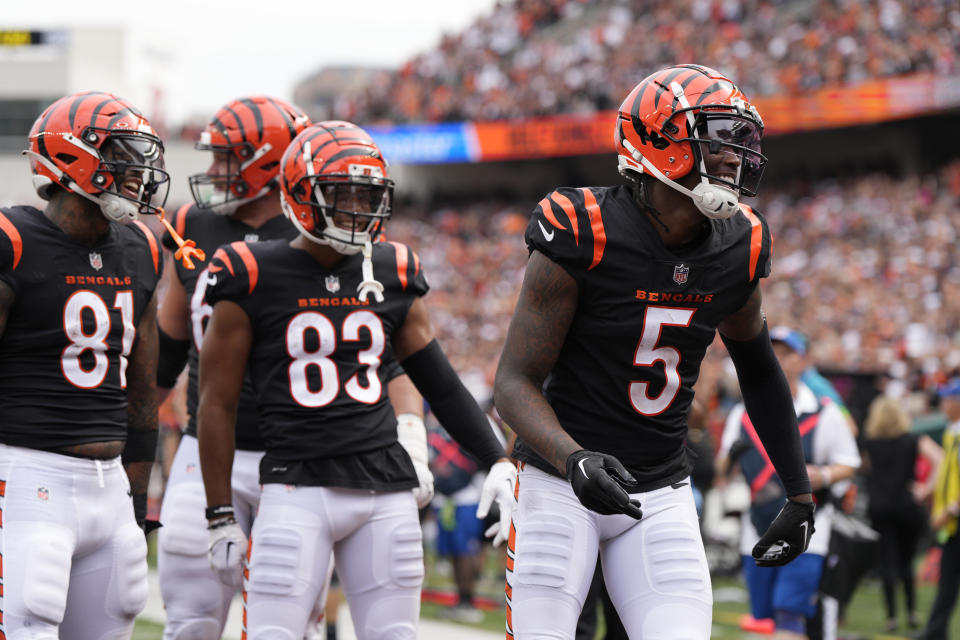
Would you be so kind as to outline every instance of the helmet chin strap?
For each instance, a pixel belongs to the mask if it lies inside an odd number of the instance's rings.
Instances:
[[[643,166],[645,170],[666,185],[691,198],[699,211],[709,218],[714,219],[727,219],[739,211],[738,196],[734,191],[724,187],[710,183],[706,178],[691,191],[679,183],[667,177],[642,155],[625,137],[621,143],[631,154],[634,160]]]

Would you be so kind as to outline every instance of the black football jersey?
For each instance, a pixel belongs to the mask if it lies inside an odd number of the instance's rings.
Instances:
[[[564,429],[584,448],[616,455],[637,479],[643,491],[659,488],[686,476],[691,468],[685,452],[686,421],[702,359],[721,320],[743,306],[770,268],[771,238],[765,219],[747,206],[728,220],[710,220],[710,233],[702,243],[677,255],[664,245],[648,217],[639,210],[626,186],[597,188],[560,188],[539,202],[524,235],[529,251],[539,251],[564,268],[576,281],[580,298],[563,347],[546,385],[545,394]],[[520,440],[513,455],[553,474],[557,471]]]
[[[293,239],[297,234],[295,227],[282,215],[271,219],[255,229],[230,217],[202,211],[194,205],[184,205],[177,212],[174,218],[173,225],[180,236],[194,241],[205,253],[206,261],[194,260],[195,269],[188,269],[176,261],[176,275],[185,290],[189,307],[191,340],[188,363],[187,407],[189,419],[185,433],[196,437],[197,425],[198,389],[197,385],[198,353],[212,308],[204,299],[207,283],[207,274],[203,271],[218,247],[235,241],[254,242],[277,239]],[[263,450],[263,442],[259,433],[252,385],[247,374],[237,410],[236,441],[237,448],[247,450]],[[169,233],[164,233],[163,244],[172,251],[178,248]]]
[[[333,269],[324,269],[307,252],[290,246],[285,240],[252,244],[239,242],[219,249],[213,259],[206,298],[210,305],[229,299],[242,307],[251,320],[254,338],[248,364],[256,396],[260,427],[267,451],[261,467],[261,482],[290,482],[290,469],[299,464],[315,464],[309,472],[296,478],[297,483],[360,488],[397,490],[418,485],[411,461],[396,441],[396,419],[385,389],[390,373],[385,363],[394,332],[401,326],[413,301],[429,289],[415,253],[402,243],[379,243],[373,246],[374,277],[384,286],[384,301],[378,304],[371,295],[362,303],[356,293],[361,281],[362,255],[345,256]]]
[[[162,271],[162,255],[158,241],[146,225],[139,221],[125,226],[111,223],[108,235],[93,247],[76,243],[38,209],[25,206],[0,209],[0,278],[16,295],[0,344],[0,443],[38,449],[58,449],[84,443],[126,439],[127,429],[126,370],[142,313],[152,297]]]

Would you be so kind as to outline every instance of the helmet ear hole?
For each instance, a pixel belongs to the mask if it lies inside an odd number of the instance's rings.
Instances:
[[[61,152],[56,154],[56,159],[65,164],[71,164],[77,160],[77,156],[63,152]]]

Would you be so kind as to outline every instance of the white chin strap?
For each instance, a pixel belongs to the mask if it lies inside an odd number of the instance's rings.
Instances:
[[[701,181],[692,191],[669,178],[641,154],[639,150],[623,136],[622,141],[623,145],[630,153],[634,161],[640,164],[644,170],[666,185],[690,197],[700,212],[709,218],[716,219],[728,219],[739,211],[738,193],[729,188],[711,183],[705,175],[706,171],[705,164],[701,158],[700,165]],[[689,109],[690,105],[685,96],[682,88],[678,83],[672,82],[671,89],[683,109]],[[694,117],[691,111],[686,112],[692,137],[697,137],[694,128]]]

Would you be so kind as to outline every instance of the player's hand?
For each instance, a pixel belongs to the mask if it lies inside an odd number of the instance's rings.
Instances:
[[[435,493],[434,484],[434,478],[428,466],[420,462],[414,461],[414,466],[420,486],[412,490],[419,510],[430,504]]]
[[[567,458],[566,465],[567,476],[577,497],[584,506],[598,513],[606,515],[623,513],[639,520],[643,517],[639,501],[631,499],[626,489],[637,485],[636,481],[621,463],[612,455],[586,450],[580,450],[573,453]]]
[[[495,499],[499,508],[499,521],[488,528],[484,533],[486,538],[493,537],[492,546],[497,547],[509,537],[509,532],[513,511],[516,505],[514,491],[517,474],[516,466],[508,460],[500,460],[491,467],[483,484],[476,517],[481,520],[487,516]]]
[[[229,517],[212,522],[208,526],[209,538],[208,557],[210,565],[222,583],[237,589],[242,588],[242,577],[243,561],[247,551],[247,538],[233,517]]]
[[[807,549],[814,530],[813,516],[815,509],[814,503],[799,503],[788,499],[782,509],[752,550],[752,554],[757,566],[778,566],[787,564]]]
[[[415,414],[404,413],[397,416],[397,425],[398,441],[407,452],[411,459],[420,485],[412,491],[419,509],[421,509],[429,505],[434,495],[434,478],[428,464],[428,452],[425,426],[421,418]]]

